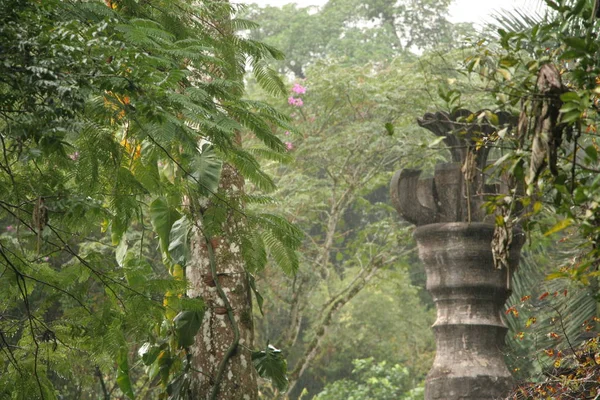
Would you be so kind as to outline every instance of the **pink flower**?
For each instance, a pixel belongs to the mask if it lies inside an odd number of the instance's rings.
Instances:
[[[289,151],[293,149],[293,144],[290,142],[285,142],[286,149]]]
[[[293,106],[302,107],[303,105],[303,100],[300,98],[295,98],[292,96],[291,95],[288,99],[288,104]]]
[[[14,230],[14,227],[11,225],[9,225],[6,227],[6,231],[10,232]]]
[[[79,159],[79,153],[80,152],[76,151],[75,152],[71,154],[68,156],[71,160],[76,161]]]
[[[293,85],[292,92],[299,94],[303,94],[306,92],[306,88],[297,83]]]
[[[48,262],[50,258],[47,256],[45,257],[43,257],[43,261]]]
[[[290,133],[289,131],[285,131],[285,133],[283,133],[287,136],[291,134]]]

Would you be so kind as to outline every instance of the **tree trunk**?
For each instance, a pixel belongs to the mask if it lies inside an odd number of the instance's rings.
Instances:
[[[227,217],[220,230],[221,234],[209,238],[200,220],[195,228],[191,242],[192,256],[185,272],[190,284],[188,292],[189,297],[202,297],[206,305],[206,312],[194,344],[191,348],[195,380],[192,390],[194,399],[249,400],[258,399],[256,372],[251,360],[251,350],[253,346],[253,322],[251,297],[247,274],[241,253],[238,233],[244,222],[241,211],[244,180],[232,166],[225,165],[222,172],[219,195],[228,200],[226,204],[221,203],[209,207],[227,207]]]

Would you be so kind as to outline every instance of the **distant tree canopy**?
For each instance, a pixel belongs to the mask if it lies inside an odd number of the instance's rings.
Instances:
[[[286,55],[286,60],[281,63],[282,72],[291,71],[297,78],[303,78],[308,64],[323,58],[337,59],[341,63],[359,65],[374,61],[388,61],[397,56],[414,57],[414,51],[420,52],[433,49],[460,47],[462,37],[473,30],[470,24],[453,24],[448,21],[447,16],[450,0],[438,1],[425,0],[396,2],[387,0],[379,1],[361,2],[354,0],[331,0],[322,7],[309,7],[299,8],[294,4],[288,4],[281,8],[268,6],[263,8],[255,5],[249,6],[244,12],[244,17],[258,23],[258,27],[250,31],[250,37],[264,41],[282,50]]]

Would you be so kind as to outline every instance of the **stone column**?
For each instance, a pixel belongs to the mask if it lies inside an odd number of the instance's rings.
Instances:
[[[487,195],[502,192],[507,189],[502,183],[489,183],[484,170],[489,148],[475,141],[495,128],[485,123],[476,124],[463,122],[465,117],[474,114],[464,109],[452,115],[443,113],[427,114],[418,121],[420,125],[443,137],[451,152],[453,162],[436,166],[433,178],[420,179],[420,170],[402,170],[397,172],[392,180],[391,193],[392,200],[399,213],[407,220],[417,226],[414,235],[418,245],[419,255],[425,266],[427,277],[427,289],[432,295],[437,307],[437,319],[433,326],[437,348],[435,360],[426,380],[425,400],[471,400],[496,399],[508,393],[513,383],[512,377],[504,362],[502,350],[507,329],[501,318],[504,303],[510,294],[510,279],[518,264],[523,235],[514,233],[508,252],[508,267],[495,269],[491,245],[494,234],[494,216],[488,216],[481,207]],[[499,115],[503,123],[508,115]]]

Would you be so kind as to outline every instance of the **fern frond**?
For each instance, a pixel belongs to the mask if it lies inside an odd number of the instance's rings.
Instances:
[[[68,13],[80,20],[85,21],[89,21],[95,23],[107,20],[121,20],[120,15],[112,9],[101,3],[93,1],[89,2],[79,2],[74,6],[67,8]]]
[[[279,163],[286,164],[290,163],[294,159],[289,153],[285,153],[264,148],[253,147],[246,150],[255,157],[267,160],[275,161]]]
[[[269,255],[274,261],[286,274],[291,275],[295,274],[299,267],[299,262],[297,254],[293,249],[286,245],[274,234],[270,231],[263,231],[262,237]]]
[[[239,107],[231,107],[230,111],[233,117],[252,132],[260,140],[269,148],[276,151],[281,152],[285,152],[285,147],[282,141],[275,135],[273,133],[270,126],[258,115],[246,109]]]
[[[175,40],[175,36],[165,30],[161,24],[155,21],[146,19],[137,18],[133,18],[128,22],[144,33],[148,36],[156,39],[160,39],[166,42],[170,43]]]
[[[261,213],[256,215],[252,218],[255,218],[257,225],[264,229],[269,231],[283,244],[293,250],[297,249],[301,244],[304,237],[303,231],[283,217],[278,215],[267,213]]]
[[[263,60],[255,60],[251,65],[254,77],[259,85],[270,94],[275,95],[280,95],[282,96],[286,94],[286,88],[278,72],[271,68],[267,62]]]
[[[262,205],[273,204],[277,202],[273,197],[264,195],[254,194],[244,194],[241,200],[247,204],[260,204]]]
[[[253,21],[241,18],[235,18],[230,21],[231,25],[235,31],[244,30],[250,30],[257,29],[261,26],[259,24]]]
[[[254,231],[254,234],[241,236],[241,248],[242,256],[246,264],[246,268],[249,272],[254,273],[262,270],[267,263],[267,254],[264,242],[261,236]]]
[[[275,185],[271,177],[262,170],[259,164],[253,156],[244,150],[238,149],[232,149],[225,154],[226,160],[239,170],[241,174],[258,188],[266,192],[274,191]]]
[[[232,93],[238,93],[242,92],[244,87],[243,82],[217,78],[213,78],[210,82],[202,83],[201,87],[213,96],[217,98],[223,98],[225,99],[230,98]]]
[[[235,43],[242,51],[250,56],[255,59],[261,60],[269,57],[269,56],[276,60],[281,60],[285,59],[285,54],[276,48],[272,46],[262,42],[250,39],[237,38],[236,43]]]

